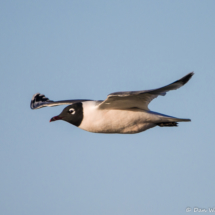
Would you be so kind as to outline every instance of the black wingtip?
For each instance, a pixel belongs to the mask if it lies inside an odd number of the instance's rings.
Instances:
[[[187,83],[191,78],[194,74],[194,72],[192,72],[188,74],[179,80],[181,81],[183,85]]]
[[[49,100],[51,103],[51,99],[50,101],[47,97],[45,97],[45,95],[39,93],[35,93],[37,94],[34,94],[31,101],[30,106],[31,109],[35,109],[40,108],[39,105],[39,104],[43,102],[48,102]]]

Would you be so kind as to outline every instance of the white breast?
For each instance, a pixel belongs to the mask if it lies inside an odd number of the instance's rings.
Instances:
[[[83,113],[84,117],[82,122],[79,127],[80,128],[91,132],[102,133],[135,133],[140,132],[153,127],[156,125],[153,123],[151,118],[152,116],[145,111],[138,110],[119,110],[97,109],[97,105],[96,101],[86,101],[88,102],[83,102]]]

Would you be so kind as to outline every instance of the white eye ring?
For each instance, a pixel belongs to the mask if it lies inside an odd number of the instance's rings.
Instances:
[[[70,108],[69,111],[70,114],[75,114],[75,109],[74,108]]]

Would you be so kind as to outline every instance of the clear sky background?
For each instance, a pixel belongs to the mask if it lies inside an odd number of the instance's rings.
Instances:
[[[9,0],[0,2],[0,96],[1,100],[0,109],[1,122],[0,127],[1,138],[0,149],[0,215],[71,215],[129,215],[186,214],[186,206],[204,208],[215,207],[215,134],[214,130],[215,114],[215,1],[210,0],[150,1],[95,0],[77,1],[22,1]],[[178,128],[165,128],[157,127],[141,133],[132,135],[89,133],[62,121],[49,123],[50,118],[60,113],[64,106],[34,110],[30,110],[30,101],[34,93],[40,92],[53,100],[76,99],[87,99],[104,100],[109,93],[119,91],[142,90],[157,88],[173,82],[192,71],[196,72],[188,84],[176,91],[169,92],[166,96],[155,99],[149,106],[151,110],[178,117],[192,119],[191,123],[180,123]]]

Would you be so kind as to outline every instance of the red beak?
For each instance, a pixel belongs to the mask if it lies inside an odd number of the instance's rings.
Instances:
[[[56,116],[54,118],[53,116],[50,120],[50,122],[58,120],[61,120],[62,118],[63,117]]]

